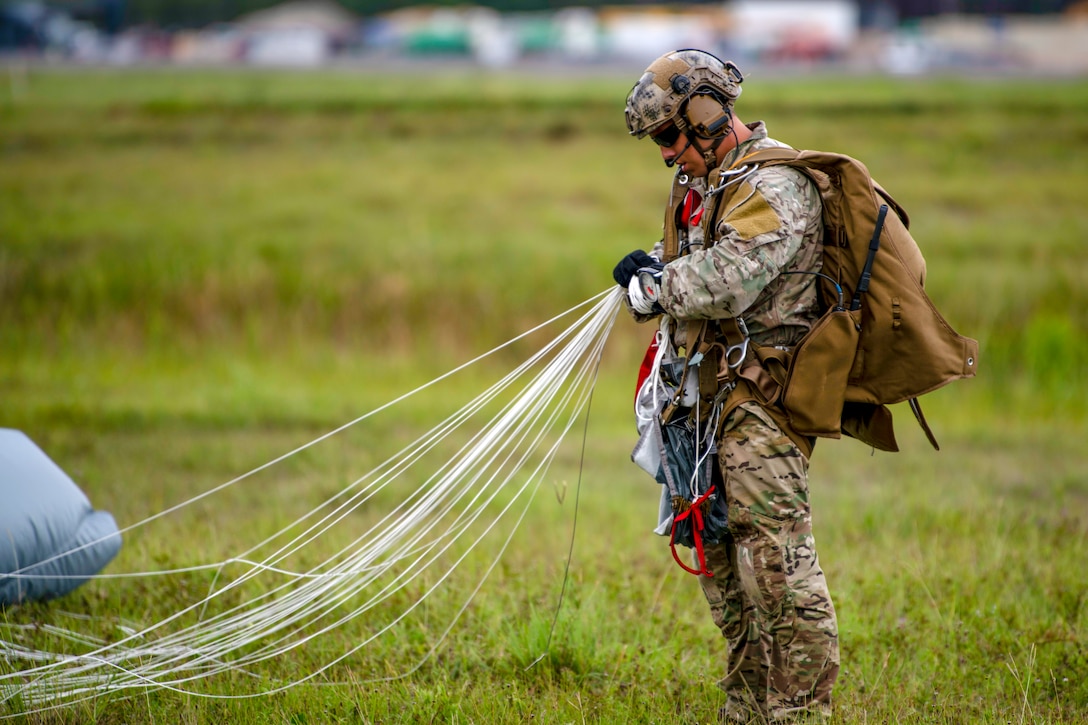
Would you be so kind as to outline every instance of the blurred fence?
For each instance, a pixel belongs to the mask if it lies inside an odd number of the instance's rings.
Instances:
[[[366,17],[355,14],[332,2],[298,0],[204,27],[176,29],[140,25],[109,34],[38,2],[0,4],[0,56],[25,60],[119,65],[158,64],[304,67],[401,62],[457,62],[491,68],[530,64],[568,66],[644,65],[661,53],[677,47],[701,47],[753,66],[791,69],[833,69],[844,72],[880,72],[903,75],[934,72],[1076,74],[1088,73],[1088,15],[1074,11],[1045,15],[941,15],[901,22],[893,12],[875,13],[853,0],[735,0],[724,4],[569,7],[547,12],[502,12],[483,6],[413,7]]]

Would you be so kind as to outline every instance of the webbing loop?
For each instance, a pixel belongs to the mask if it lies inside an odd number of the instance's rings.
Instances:
[[[705,493],[691,503],[690,507],[674,516],[670,539],[670,548],[674,559],[681,568],[693,575],[702,575],[713,578],[713,573],[707,570],[702,537],[702,532],[705,526],[701,505],[707,502],[715,489],[715,485],[711,485]],[[693,538],[698,559],[699,569],[693,569],[682,562],[676,550],[675,541],[677,524],[689,517],[693,517]]]

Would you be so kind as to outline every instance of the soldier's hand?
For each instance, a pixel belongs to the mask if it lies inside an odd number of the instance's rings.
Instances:
[[[636,276],[640,269],[664,269],[659,260],[642,250],[636,250],[623,257],[613,270],[613,278],[621,287],[628,288],[632,277]]]
[[[631,279],[628,286],[628,299],[631,307],[634,311],[644,315],[654,315],[663,313],[665,309],[659,304],[661,269],[662,265],[659,264],[653,267],[643,267]]]

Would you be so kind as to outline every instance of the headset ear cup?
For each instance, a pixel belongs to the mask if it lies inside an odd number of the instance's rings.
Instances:
[[[721,136],[728,132],[731,115],[725,104],[712,95],[699,93],[692,96],[687,103],[684,114],[690,128],[699,136],[706,138],[712,138]]]

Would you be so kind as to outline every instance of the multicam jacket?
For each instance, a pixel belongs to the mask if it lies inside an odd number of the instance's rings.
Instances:
[[[816,187],[803,172],[782,165],[733,176],[735,189],[726,188],[720,201],[712,193],[702,202],[708,212],[700,220],[701,229],[682,230],[681,237],[693,243],[688,253],[668,263],[662,273],[660,303],[668,315],[678,320],[743,318],[754,342],[764,345],[792,346],[800,340],[818,319],[817,278],[811,274],[783,274],[789,272],[819,272],[822,261],[822,234],[821,201]],[[728,155],[721,169],[742,168],[745,155],[761,149],[784,145],[768,137],[763,121],[749,124],[752,136]],[[708,180],[712,188],[719,183],[720,170],[714,170]],[[705,195],[704,179],[689,184]],[[677,330],[677,339],[683,341],[683,330]],[[712,243],[702,245],[704,234]]]

